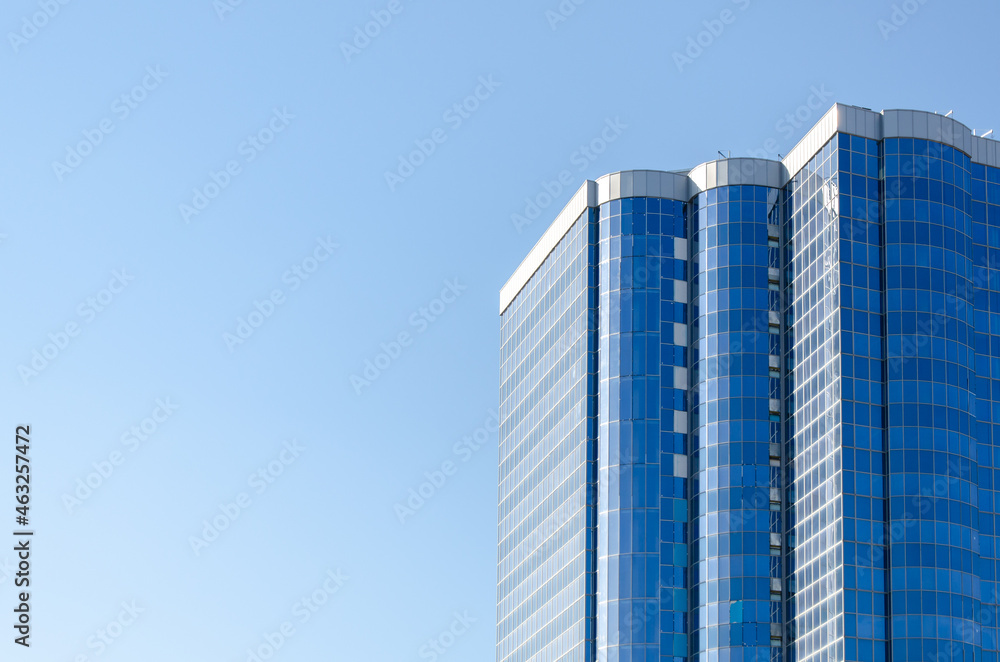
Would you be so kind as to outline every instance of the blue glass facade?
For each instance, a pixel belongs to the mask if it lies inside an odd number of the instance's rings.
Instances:
[[[522,290],[502,318],[498,594],[498,660],[517,662],[538,659],[585,661],[594,659],[595,618],[596,524],[596,269],[594,257],[597,226],[594,211],[587,211],[579,218],[533,279],[532,286]]]
[[[845,556],[843,507],[846,500],[843,461],[842,391],[841,300],[840,206],[848,206],[839,194],[836,140],[831,140],[787,183],[784,242],[785,300],[785,437],[784,470],[785,546],[786,649],[789,660],[844,660],[844,600]]]
[[[589,181],[502,293],[501,410],[497,661],[696,662],[997,662],[997,531],[1000,423],[1000,148],[948,118],[909,111],[873,112],[837,105],[782,163],[748,159],[722,159],[682,173],[627,172]]]
[[[686,411],[685,384],[676,384],[675,373],[687,365],[686,346],[677,343],[677,328],[686,322],[686,304],[676,301],[677,283],[686,288],[686,254],[677,255],[677,239],[685,236],[685,206],[683,202],[648,198],[625,198],[600,206],[599,284],[600,338],[598,517],[598,606],[597,629],[598,659],[643,661],[686,655],[687,492],[685,434],[676,431],[677,413]]]
[[[886,335],[886,288],[884,216],[889,208],[880,187],[880,143],[855,136],[841,135],[831,153],[831,162],[838,162],[837,183],[844,203],[839,205],[840,296],[842,397],[841,465],[842,469],[844,564],[844,613],[845,655],[850,659],[888,660],[889,652],[889,603],[887,563],[891,549],[887,531],[891,529],[891,518],[887,520],[887,474],[889,466],[886,439],[886,346],[891,357],[894,340]]]
[[[1000,499],[997,494],[1000,483],[1000,452],[994,450],[1000,443],[1000,323],[1000,168],[972,162],[971,167],[972,252],[975,355],[976,432],[978,467],[975,485],[978,490],[979,525],[978,532],[979,556],[973,581],[978,580],[980,588],[980,611],[976,623],[980,627],[983,662],[997,662],[998,639],[997,628],[998,578],[997,516],[1000,511]]]
[[[924,140],[885,140],[885,204],[886,255],[889,520],[891,572],[892,658],[898,662],[942,656],[970,662],[981,658],[979,553],[978,464],[974,298],[972,283],[971,163],[969,157],[948,146]]]
[[[780,660],[781,515],[778,498],[772,511],[771,490],[780,488],[780,466],[771,460],[780,458],[780,338],[779,245],[770,239],[769,225],[779,222],[779,190],[758,186],[724,186],[699,194],[691,206],[697,229],[693,234],[692,317],[691,352],[692,356],[691,525],[691,658],[699,662],[748,662],[752,660]],[[772,624],[776,626],[777,645],[772,650]]]

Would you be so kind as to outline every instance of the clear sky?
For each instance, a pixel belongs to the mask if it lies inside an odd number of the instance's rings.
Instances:
[[[498,290],[583,179],[623,169],[681,169],[719,156],[786,153],[835,100],[871,108],[912,108],[945,112],[981,132],[1000,125],[1000,89],[993,83],[998,3],[936,0],[768,3],[761,0],[678,2],[582,0],[478,2],[186,0],[158,3],[10,0],[0,12],[0,82],[5,96],[0,108],[0,278],[3,303],[0,429],[13,447],[15,425],[31,425],[31,648],[18,659],[74,662],[87,660],[202,661],[280,660],[491,660],[495,654]],[[0,546],[0,650],[13,652],[13,537]],[[15,529],[13,448],[0,476],[0,538]]]

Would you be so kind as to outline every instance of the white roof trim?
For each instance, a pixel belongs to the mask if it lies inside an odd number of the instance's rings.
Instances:
[[[602,176],[595,181],[587,180],[567,204],[500,290],[500,314],[505,310],[584,211],[613,200],[631,197],[651,197],[687,201],[699,193],[720,186],[750,184],[781,188],[806,165],[838,131],[876,140],[898,137],[922,138],[947,144],[969,155],[974,163],[1000,167],[1000,141],[974,136],[968,127],[954,119],[930,112],[910,110],[887,110],[876,112],[864,108],[835,103],[780,162],[762,159],[734,158],[710,161],[699,165],[687,172],[681,171],[668,172],[647,170],[623,171]]]
[[[587,180],[573,196],[514,272],[500,291],[500,314],[504,311],[555,247],[584,211],[591,207],[595,207],[597,186],[595,182]]]

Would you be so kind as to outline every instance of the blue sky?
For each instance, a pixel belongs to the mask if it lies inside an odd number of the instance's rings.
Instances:
[[[0,81],[6,93],[0,137],[0,274],[6,323],[0,326],[2,423],[13,446],[15,425],[32,425],[32,648],[22,656],[38,660],[246,660],[271,645],[274,660],[489,660],[495,653],[498,290],[582,180],[626,168],[680,169],[732,152],[785,154],[835,100],[868,107],[947,111],[980,133],[999,123],[1000,91],[987,80],[994,56],[997,3],[930,0],[782,4],[748,0],[678,3],[581,0],[494,3],[385,1],[340,3],[186,0],[152,3],[11,0],[1,12]],[[14,608],[11,545],[0,546],[0,610]],[[0,532],[14,530],[12,466],[0,488],[9,509]],[[3,623],[1,650],[19,649]],[[533,203],[540,208],[531,223],[515,222]]]

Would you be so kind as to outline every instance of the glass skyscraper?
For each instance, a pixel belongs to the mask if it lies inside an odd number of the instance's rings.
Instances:
[[[1000,380],[1000,143],[980,137],[951,117],[918,111],[873,111],[837,104],[782,161],[740,158],[711,161],[684,172],[627,171],[584,183],[501,291],[501,418],[498,511],[497,662],[997,662],[997,514],[1000,507]]]

